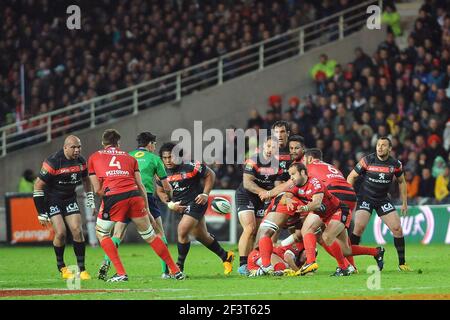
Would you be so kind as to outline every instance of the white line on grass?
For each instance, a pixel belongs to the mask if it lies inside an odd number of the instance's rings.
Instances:
[[[160,300],[173,299],[191,299],[195,298],[200,299],[217,298],[236,297],[249,296],[272,295],[276,295],[282,293],[284,297],[290,294],[310,294],[325,293],[329,293],[329,289],[325,290],[300,290],[296,291],[276,292],[252,292],[254,293],[246,292],[234,293],[211,295],[197,295],[175,296],[173,297],[155,298]],[[403,288],[399,287],[391,288],[383,288],[379,290],[357,289],[339,290],[339,292],[350,292],[352,293],[357,291],[362,292],[369,292],[373,293],[386,291],[409,290],[421,290],[444,289],[450,289],[450,286],[437,286],[433,287],[407,287]],[[334,298],[332,295],[330,298]],[[340,298],[337,295],[336,298]]]

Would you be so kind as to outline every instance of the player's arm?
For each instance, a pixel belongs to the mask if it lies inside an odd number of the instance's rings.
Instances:
[[[89,176],[89,180],[92,187],[93,192],[100,197],[103,197],[104,195],[102,188],[102,184],[96,175],[91,173]]]
[[[168,198],[167,202],[171,200],[173,196],[173,191],[171,186],[167,179],[167,177],[162,177],[162,178],[155,175],[155,179],[156,179],[161,182],[161,187],[159,187],[159,185],[156,186],[160,188],[160,192],[161,192],[166,196],[162,197],[165,199]],[[158,194],[159,198],[163,201],[161,197],[162,196]]]
[[[161,159],[158,157],[156,168],[156,173],[155,175],[161,182],[163,190],[167,195],[169,199],[170,200],[171,200],[173,195],[173,191],[171,186],[167,179],[167,173],[165,169],[164,165]]]
[[[162,183],[158,178],[156,181],[156,193],[162,202],[166,204],[170,210],[179,213],[184,213],[187,207],[186,206],[182,206],[180,205],[181,201],[175,202],[171,201],[166,193],[163,188]]]
[[[401,214],[406,217],[408,208],[407,203],[407,184],[403,173],[402,172],[401,176],[397,177],[397,181],[399,185],[400,194],[402,201]]]
[[[359,176],[359,174],[354,170],[352,170],[348,176],[347,178],[347,182],[351,185],[354,186],[354,184],[356,180]]]
[[[298,208],[298,212],[307,212],[316,211],[320,209],[322,205],[322,201],[324,196],[324,193],[322,192],[318,192],[312,196],[312,201],[310,202],[306,205],[301,206]]]
[[[366,158],[362,158],[355,167],[350,173],[347,178],[347,182],[351,185],[354,186],[356,180],[359,176],[365,172],[368,166],[367,163]]]
[[[260,195],[261,200],[263,200],[270,199],[270,198],[278,196],[281,193],[285,192],[289,189],[293,187],[294,184],[293,184],[292,180],[289,180],[285,182],[280,181],[276,181],[275,183],[275,187],[272,189],[266,192],[266,195],[261,198],[261,196]]]
[[[93,209],[95,212],[95,201],[93,189],[90,180],[87,175],[85,176],[83,176],[82,179],[83,188],[86,194],[86,205],[87,207]]]
[[[43,226],[47,226],[50,224],[50,220],[46,211],[47,210],[45,189],[46,183],[39,177],[37,177],[34,184],[33,197],[34,202],[36,209],[38,213],[38,217],[39,223]]]
[[[195,200],[196,203],[199,204],[203,205],[207,203],[208,201],[209,194],[214,186],[216,176],[214,171],[207,166],[204,166],[204,184],[203,193],[198,195]]]
[[[262,195],[267,193],[267,190],[264,189],[258,186],[254,181],[256,178],[255,176],[248,173],[244,173],[243,176],[243,185],[246,190],[252,193],[259,195],[261,194]]]

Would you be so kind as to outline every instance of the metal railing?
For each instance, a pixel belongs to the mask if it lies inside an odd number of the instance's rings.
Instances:
[[[81,129],[92,128],[100,124],[110,122],[127,115],[136,114],[141,110],[168,102],[180,101],[183,97],[197,91],[214,86],[220,85],[227,81],[252,72],[260,71],[269,66],[278,62],[301,55],[309,50],[333,41],[342,39],[359,30],[365,25],[368,15],[366,11],[368,6],[374,4],[381,7],[382,0],[373,0],[364,2],[351,8],[269,39],[165,76],[80,103],[72,105],[0,128],[0,156],[4,156],[8,153],[28,146],[50,141],[55,138]]]

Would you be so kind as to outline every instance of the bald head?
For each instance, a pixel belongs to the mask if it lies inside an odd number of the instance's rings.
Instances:
[[[80,156],[81,152],[81,142],[80,140],[77,136],[71,135],[64,140],[64,144],[63,148],[65,157],[70,160],[72,160],[76,159]]]

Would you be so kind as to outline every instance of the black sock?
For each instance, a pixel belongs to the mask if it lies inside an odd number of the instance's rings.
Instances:
[[[360,243],[361,237],[356,235],[353,232],[350,236],[350,240],[352,245],[359,245]]]
[[[75,255],[77,260],[77,264],[80,270],[80,272],[85,271],[85,242],[79,242],[73,241],[73,247]]]
[[[227,259],[227,253],[220,245],[217,240],[213,237],[214,240],[210,245],[206,246],[207,248],[213,252],[223,260],[221,261],[225,262]]]
[[[394,236],[394,244],[396,248],[398,255],[399,261],[399,265],[401,265],[405,264],[405,242],[404,237],[399,238],[395,238]]]
[[[62,247],[58,247],[54,245],[54,250],[56,257],[57,262],[57,266],[58,270],[66,266],[64,262],[64,254],[65,246],[63,245]]]
[[[248,256],[240,256],[240,266],[244,265],[248,263]]]
[[[178,250],[178,257],[177,264],[180,268],[182,272],[184,270],[184,266],[185,260],[189,251],[190,247],[190,242],[186,243],[182,243],[178,242],[177,244]]]

